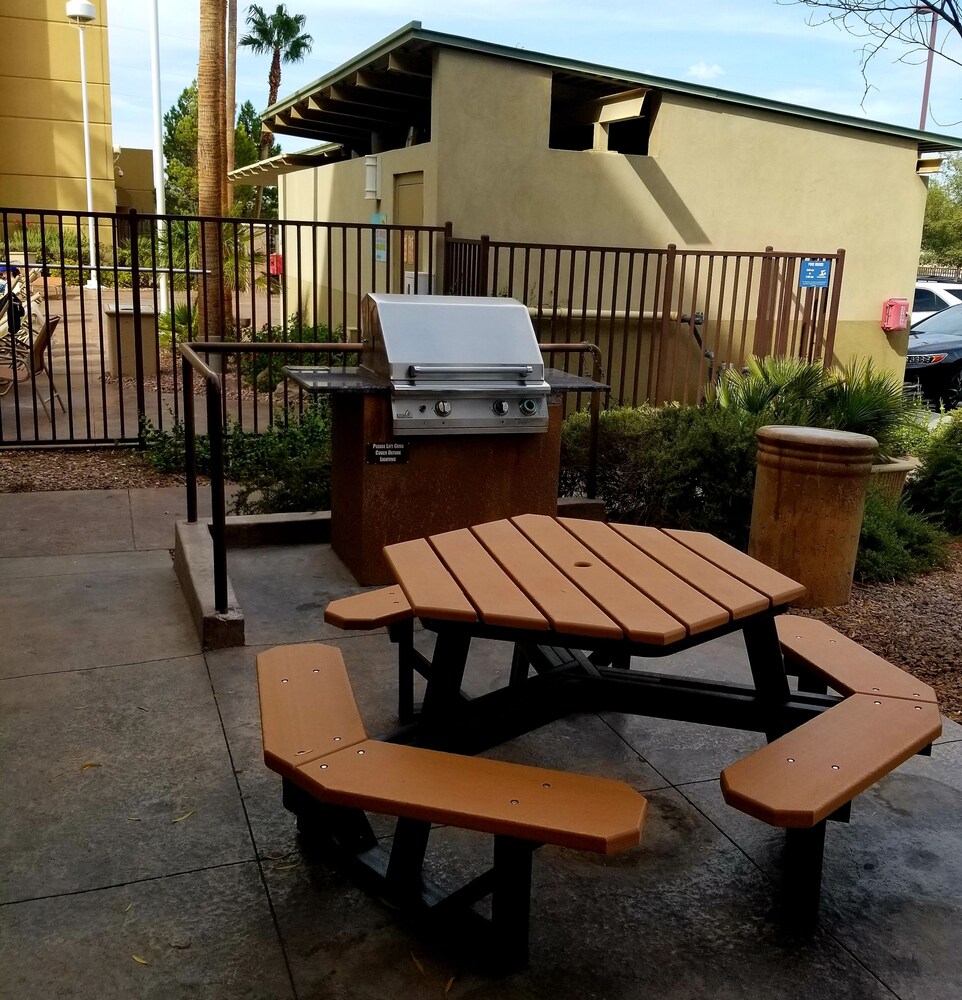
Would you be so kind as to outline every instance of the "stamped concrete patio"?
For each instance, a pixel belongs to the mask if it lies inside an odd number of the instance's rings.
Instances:
[[[384,633],[344,635],[322,622],[327,602],[358,588],[326,545],[231,551],[230,576],[247,618],[247,647],[203,653],[172,568],[173,521],[184,516],[184,495],[178,490],[0,494],[0,740],[3,812],[0,852],[0,998],[302,998],[620,998],[929,998],[962,996],[962,728],[948,721],[931,758],[915,757],[855,801],[851,825],[833,824],[827,839],[821,924],[810,938],[792,937],[773,918],[782,834],[723,805],[718,771],[760,742],[756,735],[633,717],[587,715],[567,720],[500,748],[497,757],[625,779],[649,796],[649,819],[640,848],[607,860],[547,847],[535,855],[530,968],[494,981],[354,886],[336,869],[301,856],[291,816],[281,807],[279,779],[262,762],[253,661],[258,650],[275,643],[323,640],[342,647],[370,731],[391,726],[395,693],[394,650]],[[433,875],[442,883],[486,862],[486,838],[454,829],[436,832]],[[741,640],[729,638],[658,664],[681,673],[748,676]],[[497,677],[498,649],[479,650]]]

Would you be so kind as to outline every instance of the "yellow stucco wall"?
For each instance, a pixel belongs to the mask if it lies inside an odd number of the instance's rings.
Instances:
[[[661,99],[648,156],[548,148],[552,71],[543,67],[442,47],[435,55],[431,143],[382,154],[383,192],[390,199],[392,172],[424,169],[424,220],[427,225],[453,221],[455,235],[520,241],[658,248],[674,242],[681,248],[758,252],[771,244],[778,250],[816,254],[847,250],[835,350],[839,358],[867,355],[894,369],[901,369],[905,335],[886,336],[878,326],[882,300],[891,296],[912,297],[925,200],[925,183],[916,173],[917,148],[913,141],[748,107],[667,93]],[[367,221],[375,203],[363,201],[363,158],[286,176],[286,217]]]
[[[5,0],[0,6],[0,36],[4,53],[0,67],[0,206],[57,209],[73,211],[86,210],[86,198],[78,30],[66,21],[64,0]],[[115,210],[113,157],[110,116],[106,0],[94,0],[98,19],[85,29],[93,202],[96,211]]]
[[[152,214],[156,209],[155,193],[153,185],[153,153],[151,149],[122,147],[114,165],[115,171],[117,211],[133,208],[142,213]]]

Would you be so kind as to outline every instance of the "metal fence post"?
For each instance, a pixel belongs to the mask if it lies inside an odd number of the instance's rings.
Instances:
[[[227,588],[227,571],[225,525],[226,520],[224,470],[224,449],[220,382],[216,376],[207,376],[207,418],[210,453],[211,531],[213,554],[215,608],[220,613],[226,612],[228,607]]]
[[[181,359],[182,369],[182,383],[184,395],[184,408],[185,460],[187,504],[187,519],[189,523],[195,523],[198,517],[197,504],[197,480],[194,401],[193,390],[193,369],[187,357],[182,355]]]
[[[144,429],[144,422],[146,415],[144,380],[144,367],[140,283],[139,250],[139,228],[137,212],[132,207],[128,213],[128,229],[130,245],[130,261],[134,340],[134,355],[136,378],[136,398],[138,425],[138,441],[141,448],[145,448]],[[119,337],[120,317],[117,321]]]

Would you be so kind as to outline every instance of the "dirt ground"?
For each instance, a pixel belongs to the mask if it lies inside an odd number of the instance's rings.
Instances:
[[[855,585],[850,603],[838,608],[806,610],[797,613],[822,619],[861,644],[932,685],[939,694],[943,713],[962,722],[962,540],[954,542],[949,568],[926,575],[913,582],[867,586]],[[123,489],[185,485],[184,476],[157,472],[149,467],[136,450],[93,449],[77,451],[0,452],[0,492],[22,492],[52,490]]]

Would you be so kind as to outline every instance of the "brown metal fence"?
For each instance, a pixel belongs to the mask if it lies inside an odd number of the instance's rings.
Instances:
[[[456,238],[450,228],[121,214],[85,214],[0,208],[0,276],[23,309],[18,330],[10,298],[0,321],[0,343],[23,379],[0,384],[0,447],[138,442],[146,425],[165,430],[183,417],[184,398],[177,346],[184,341],[225,340],[242,343],[341,342],[358,340],[362,297],[372,291],[514,296],[527,304],[542,344],[596,344],[612,387],[610,402],[697,401],[705,384],[730,365],[741,365],[749,354],[781,353],[831,361],[844,253],[721,252],[515,243]],[[281,367],[299,357],[293,353],[239,351],[216,355],[222,379],[222,419],[256,431],[271,423],[279,411],[302,400],[281,376]],[[827,285],[799,288],[799,274],[822,261]],[[547,355],[552,367],[577,366],[583,359],[559,350]],[[36,355],[46,317],[60,317],[51,342]],[[218,309],[224,313],[219,325],[209,321]]]
[[[447,257],[450,264],[444,288],[450,292],[512,296],[526,302],[541,342],[589,341],[601,347],[614,402],[636,405],[644,400],[693,402],[701,398],[705,385],[727,367],[742,366],[750,354],[790,355],[831,363],[845,253],[783,253],[769,247],[758,253],[631,248],[497,242],[484,237],[479,240],[450,239]],[[816,287],[799,287],[803,271],[807,279],[821,282]]]

